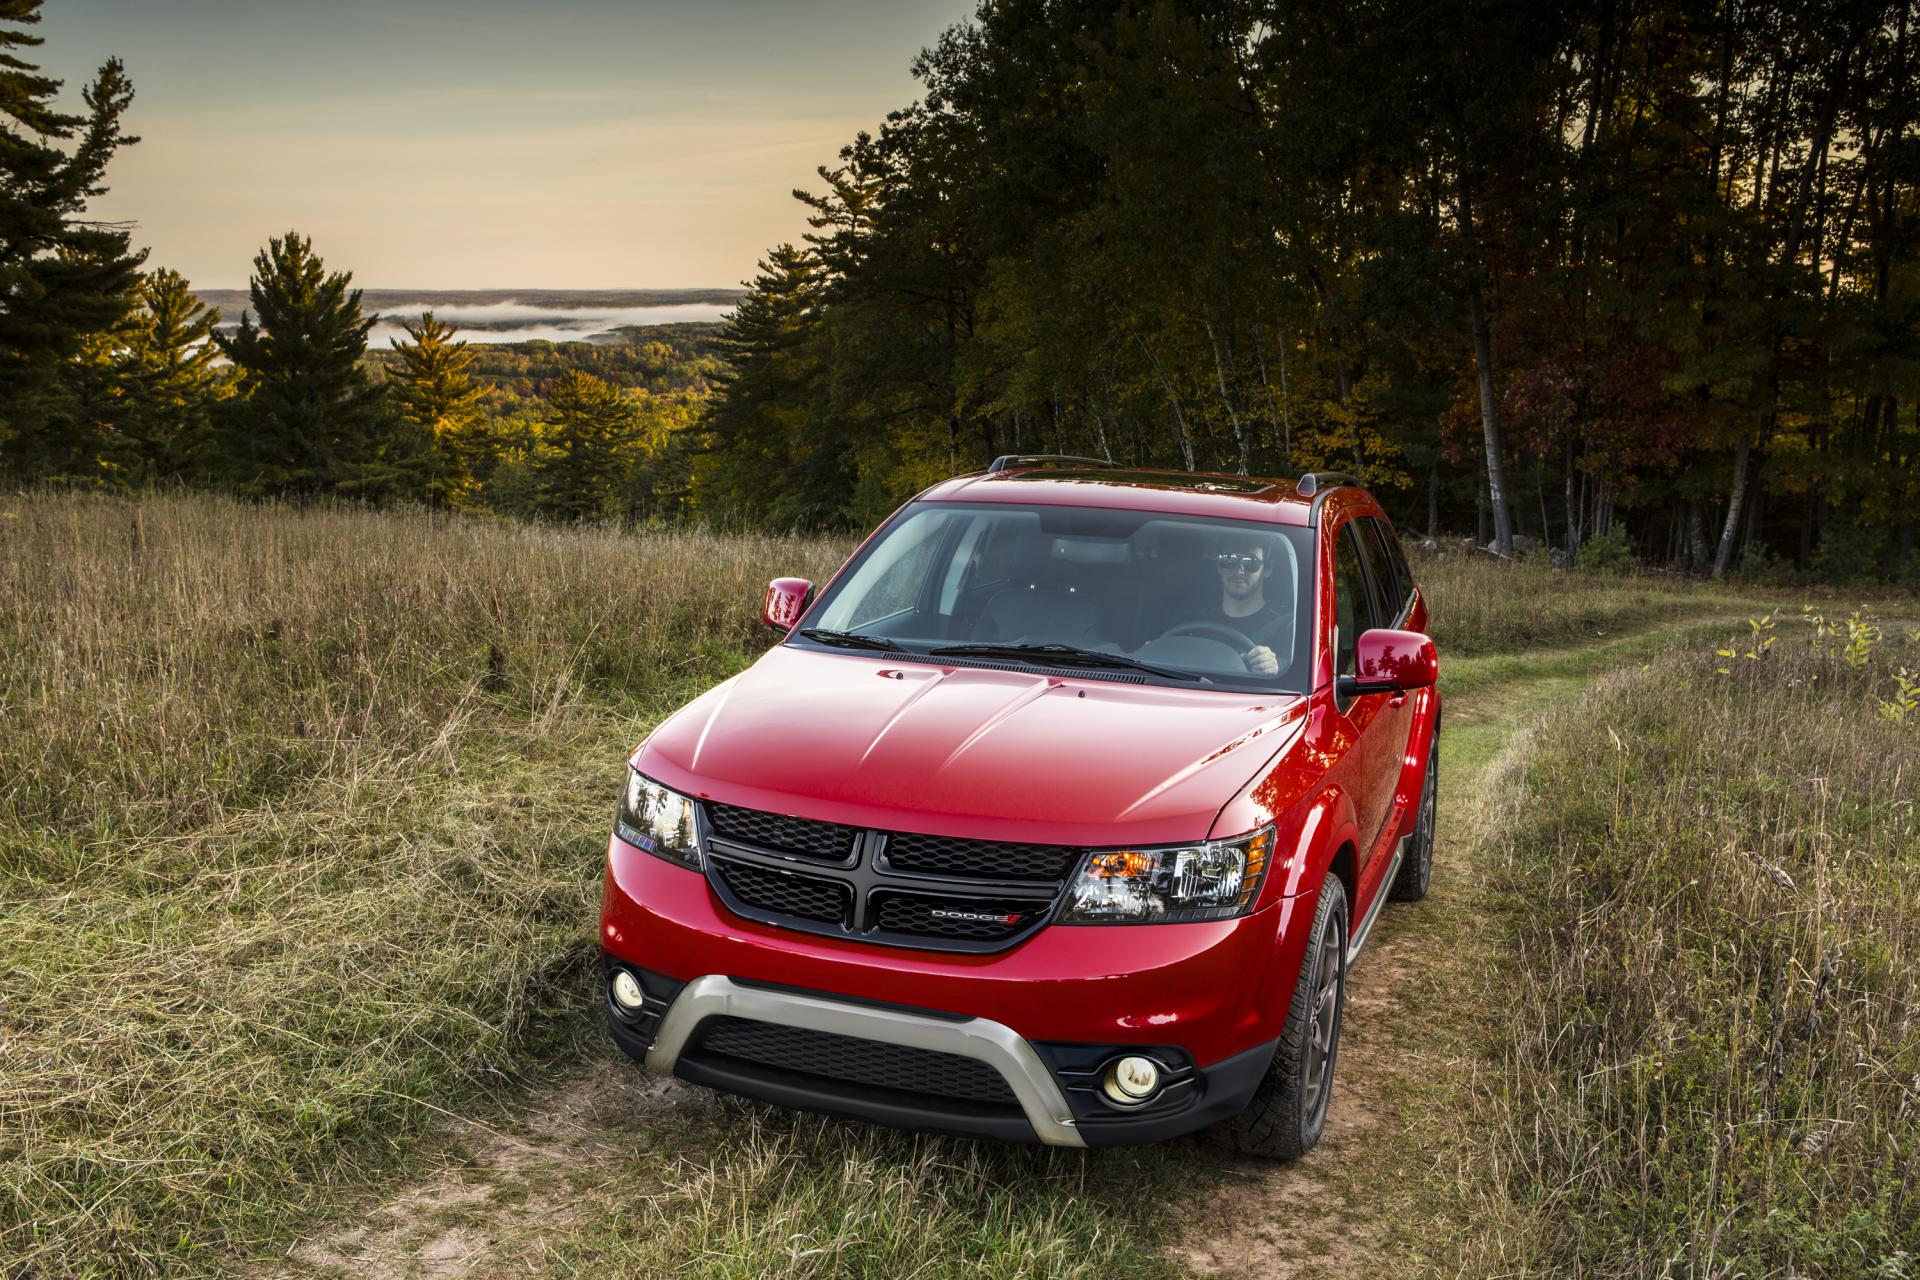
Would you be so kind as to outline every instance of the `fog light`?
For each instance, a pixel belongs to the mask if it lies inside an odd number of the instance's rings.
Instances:
[[[1126,1056],[1109,1066],[1105,1076],[1104,1091],[1110,1099],[1123,1105],[1135,1105],[1151,1097],[1160,1085],[1160,1069],[1152,1059],[1136,1056]]]
[[[625,970],[616,970],[611,987],[615,1002],[622,1010],[630,1013],[639,1011],[643,1005],[645,998],[643,990],[631,973]]]

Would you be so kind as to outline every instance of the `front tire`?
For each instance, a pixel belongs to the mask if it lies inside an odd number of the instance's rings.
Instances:
[[[1324,1130],[1333,1084],[1343,1006],[1349,913],[1343,884],[1330,874],[1321,886],[1311,934],[1275,1059],[1244,1112],[1222,1124],[1223,1135],[1234,1149],[1252,1155],[1287,1160],[1296,1159],[1312,1149]]]

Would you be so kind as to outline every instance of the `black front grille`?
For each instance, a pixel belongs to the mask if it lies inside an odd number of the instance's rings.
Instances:
[[[1072,870],[1081,850],[1057,846],[999,843],[911,833],[891,833],[887,836],[886,858],[893,869],[920,874],[1002,880],[1060,881]]]
[[[773,869],[722,858],[712,858],[712,866],[729,890],[744,903],[765,912],[825,923],[846,924],[851,900],[850,888],[842,882]]]
[[[747,1019],[715,1016],[702,1023],[693,1052],[699,1056],[718,1055],[834,1082],[992,1105],[1017,1104],[1016,1096],[998,1071],[984,1062],[958,1055]]]
[[[882,832],[708,802],[704,829],[711,884],[735,914],[788,928],[891,945],[978,952],[1002,950],[1038,930],[1048,918],[1082,851],[1059,846],[1003,843],[932,835]]]
[[[887,932],[939,938],[990,941],[1004,940],[1026,931],[1036,916],[1048,913],[1051,904],[1046,902],[939,897],[878,889],[873,896],[874,927]]]
[[[707,808],[710,823],[716,834],[765,847],[825,860],[844,861],[852,855],[859,832],[856,828],[725,805],[709,804]]]

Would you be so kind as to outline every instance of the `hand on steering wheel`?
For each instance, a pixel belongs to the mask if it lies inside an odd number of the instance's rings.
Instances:
[[[1273,675],[1278,671],[1277,659],[1270,648],[1259,645],[1244,633],[1226,624],[1212,621],[1195,621],[1176,626],[1163,633],[1162,639],[1185,635],[1196,635],[1221,641],[1232,647],[1246,670],[1261,674]]]
[[[1178,625],[1164,632],[1162,638],[1171,638],[1183,635],[1198,635],[1221,640],[1235,648],[1236,653],[1244,655],[1258,646],[1252,638],[1226,624],[1209,621],[1196,621]]]

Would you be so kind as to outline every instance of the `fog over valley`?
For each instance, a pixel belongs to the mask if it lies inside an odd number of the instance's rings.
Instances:
[[[462,340],[485,343],[512,343],[532,341],[619,341],[619,331],[630,327],[682,323],[716,323],[726,318],[743,294],[738,289],[569,291],[565,290],[418,290],[366,289],[362,297],[363,313],[376,321],[368,333],[369,346],[378,349],[405,337],[402,322],[416,322],[423,312],[431,310],[439,320],[454,325]],[[199,299],[220,309],[222,330],[234,327],[251,304],[246,290],[196,290]]]

